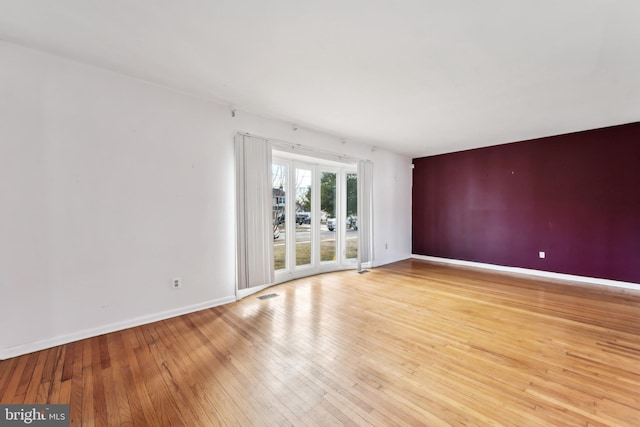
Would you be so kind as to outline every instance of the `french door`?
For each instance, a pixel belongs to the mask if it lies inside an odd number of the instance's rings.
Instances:
[[[274,229],[273,249],[274,255],[273,267],[275,272],[276,283],[308,275],[354,267],[357,259],[357,174],[355,166],[309,158],[295,158],[281,157],[274,151],[272,164],[273,208],[272,213]]]

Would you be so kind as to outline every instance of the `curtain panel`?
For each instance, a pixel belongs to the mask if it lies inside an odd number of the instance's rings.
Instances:
[[[271,284],[274,280],[273,263],[273,236],[272,211],[271,145],[269,141],[241,134],[237,134],[235,141],[236,173],[237,233],[237,289],[244,289]]]
[[[373,219],[372,215],[373,195],[373,162],[366,160],[359,160],[357,166],[358,182],[357,180],[358,192],[358,268],[360,272],[362,263],[369,263],[373,261]]]

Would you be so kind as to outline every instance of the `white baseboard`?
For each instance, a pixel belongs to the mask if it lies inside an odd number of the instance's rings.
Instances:
[[[294,272],[276,273],[274,283],[265,285],[250,287],[252,288],[241,289],[237,290],[237,299],[239,300],[273,286],[294,280],[326,273],[348,270],[357,270],[357,264],[351,264],[349,265],[335,266],[337,265],[321,266],[318,268],[312,268],[302,269]],[[367,262],[361,265],[362,269],[373,268],[372,262]]]
[[[606,279],[588,277],[530,269],[504,266],[474,262],[436,257],[412,254],[412,258],[442,263],[501,271],[505,272],[523,274],[554,279],[570,281],[628,289],[640,290],[640,284]]]
[[[322,266],[319,268],[307,268],[292,272],[276,273],[274,283],[237,290],[237,299],[239,300],[273,286],[294,280],[321,274],[346,270],[354,270],[358,267],[354,263],[353,265],[339,266],[334,265]],[[371,262],[362,264],[362,268],[371,268]]]
[[[38,341],[0,349],[0,360],[4,360],[10,358],[46,349],[76,341],[126,329],[163,320],[229,303],[237,301],[235,296],[230,296],[192,305],[136,318],[95,328],[82,330],[74,333]]]

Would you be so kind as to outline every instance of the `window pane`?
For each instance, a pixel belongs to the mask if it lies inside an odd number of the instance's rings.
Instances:
[[[287,170],[286,166],[282,165],[272,164],[272,187],[273,201],[272,218],[274,230],[273,248],[274,258],[274,271],[286,269],[286,224],[285,220],[286,204],[286,182]]]
[[[357,214],[357,173],[346,173],[346,206],[347,210],[346,227],[346,259],[353,259],[357,258],[358,242],[358,235],[357,231],[358,227]]]
[[[296,239],[296,266],[311,265],[311,254],[312,250],[311,245],[312,224],[311,217],[311,203],[312,197],[311,186],[312,182],[311,177],[311,170],[296,168]]]
[[[336,255],[336,173],[322,172],[320,175],[320,203],[323,216],[323,223],[321,224],[320,261],[336,261]]]

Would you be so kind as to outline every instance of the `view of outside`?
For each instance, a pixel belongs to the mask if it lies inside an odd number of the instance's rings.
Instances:
[[[303,266],[312,264],[312,253],[311,240],[313,223],[311,211],[312,189],[312,173],[311,169],[296,168],[294,188],[295,193],[295,217],[289,221],[289,225],[295,228],[295,266]],[[336,216],[337,204],[337,172],[320,172],[320,240],[319,244],[320,262],[337,261],[337,246],[336,242],[337,226]],[[293,200],[287,200],[287,166],[274,163],[272,167],[272,175],[273,209],[272,214],[274,228],[273,233],[274,271],[282,270],[287,268],[286,207]],[[346,218],[343,219],[346,231],[346,259],[357,259],[357,173],[347,173],[346,178]]]
[[[312,231],[311,210],[311,199],[312,195],[311,190],[311,170],[296,168],[296,186],[295,186],[296,200],[296,266],[307,265],[311,263],[311,235]]]
[[[346,175],[347,207],[347,217],[346,222],[347,230],[351,230],[347,232],[346,249],[346,259],[353,259],[357,258],[358,242],[358,237],[357,230],[358,226],[357,215],[357,173],[349,173]]]
[[[272,173],[273,213],[272,211],[274,230],[274,245],[273,249],[274,255],[274,271],[286,269],[286,224],[285,220],[286,202],[286,185],[287,167],[283,165],[272,164]]]
[[[320,175],[320,207],[323,214],[321,228],[320,257],[320,261],[336,261],[336,231],[329,229],[329,219],[336,217],[335,213],[336,209],[336,172],[322,172]]]

